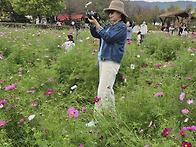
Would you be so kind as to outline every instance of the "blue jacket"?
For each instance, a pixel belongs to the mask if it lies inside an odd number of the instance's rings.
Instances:
[[[124,53],[124,46],[126,41],[127,33],[127,28],[126,24],[122,21],[121,21],[114,25],[113,26],[112,23],[110,23],[102,27],[100,27],[96,29],[96,27],[91,27],[90,30],[93,37],[98,38],[100,39],[100,43],[101,45],[101,37],[104,41],[102,48],[101,56],[101,60],[108,60],[113,61],[120,64]],[[110,27],[109,31],[107,33],[106,30]]]

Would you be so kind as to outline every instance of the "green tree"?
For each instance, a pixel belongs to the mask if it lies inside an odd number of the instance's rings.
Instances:
[[[13,8],[16,13],[23,15],[30,15],[34,17],[34,18],[38,16],[42,17],[43,16],[47,18],[53,16],[57,15],[59,13],[64,9],[65,9],[65,5],[64,0],[54,0],[56,1],[50,0],[17,0],[10,0]]]
[[[160,15],[160,10],[158,5],[155,5],[154,9],[152,11],[151,16],[151,20],[155,25],[155,21],[156,23],[159,19],[158,20],[158,15]]]
[[[175,9],[177,11],[179,11],[181,9],[179,5],[177,3]]]
[[[193,7],[194,6],[190,3],[186,6],[186,10],[189,14],[190,13]]]
[[[196,19],[196,7],[193,14],[193,15]]]
[[[167,11],[170,12],[171,11],[175,11],[176,9],[175,5],[173,4],[172,3],[168,9],[167,7]]]
[[[10,17],[13,22],[13,17],[15,13],[12,6],[10,2],[10,0],[0,0],[0,16],[3,14],[8,14],[6,15],[10,16]]]

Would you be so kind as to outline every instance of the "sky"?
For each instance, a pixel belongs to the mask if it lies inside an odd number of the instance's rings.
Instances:
[[[196,2],[196,0],[129,0],[132,1],[141,1],[154,2],[169,2],[182,1],[189,1]]]

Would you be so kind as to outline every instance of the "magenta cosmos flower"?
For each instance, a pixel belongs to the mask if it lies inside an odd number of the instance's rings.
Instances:
[[[182,87],[181,88],[181,89],[185,89],[189,86],[184,86]]]
[[[190,109],[183,109],[180,111],[184,114],[188,114],[189,110]]]
[[[6,123],[5,121],[0,121],[0,126],[4,126]]]
[[[161,67],[163,65],[156,65],[153,67]]]
[[[163,132],[160,134],[164,137],[166,137],[167,133],[168,134],[170,130],[169,128],[165,128]]]
[[[94,102],[98,102],[101,98],[96,97],[95,99],[94,97]]]
[[[183,141],[181,144],[182,147],[191,147],[191,143]]]
[[[184,99],[185,95],[185,93],[181,93],[179,97],[180,100],[182,101]]]
[[[78,110],[74,109],[76,108],[70,107],[72,108],[69,108],[67,112],[69,115],[69,117],[75,117],[73,118],[78,117],[79,113],[78,115]]]
[[[53,88],[52,90],[48,90],[48,92],[44,92],[45,95],[50,95],[54,90]]]
[[[183,137],[185,134],[186,133],[182,130],[181,129],[180,133]]]

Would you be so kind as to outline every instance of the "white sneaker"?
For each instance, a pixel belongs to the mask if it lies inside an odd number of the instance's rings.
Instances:
[[[95,126],[95,123],[92,121],[88,123],[87,122],[86,126],[89,127]]]

